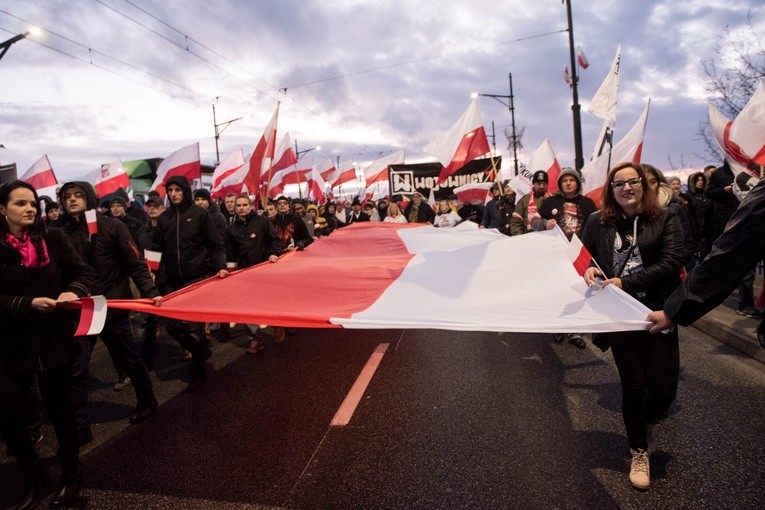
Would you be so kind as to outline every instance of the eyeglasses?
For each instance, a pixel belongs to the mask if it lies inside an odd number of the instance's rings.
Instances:
[[[640,186],[642,179],[639,177],[635,177],[630,179],[624,180],[616,180],[611,182],[612,188],[617,189],[621,189],[626,185],[624,184],[629,184],[631,188],[633,187]]]
[[[81,191],[76,191],[78,192],[67,193],[63,195],[63,200],[68,200],[72,198],[85,198],[85,193]]]

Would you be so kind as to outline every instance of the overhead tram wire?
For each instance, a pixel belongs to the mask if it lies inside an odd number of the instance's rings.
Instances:
[[[97,3],[109,9],[128,20],[140,26],[151,33],[176,46],[182,50],[199,59],[218,70],[251,87],[256,91],[275,100],[279,99],[270,92],[265,91],[249,82],[235,75],[219,65],[191,50],[188,46],[184,46],[164,35],[138,20],[135,19],[100,0],[93,0]],[[191,40],[199,44],[196,40],[192,39],[173,27],[169,27],[185,37],[187,41]],[[278,91],[275,87],[274,89],[278,94]],[[161,22],[168,26],[167,23]],[[207,48],[200,44],[201,47]]]

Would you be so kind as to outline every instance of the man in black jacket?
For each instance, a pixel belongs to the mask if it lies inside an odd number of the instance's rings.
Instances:
[[[290,212],[290,200],[285,196],[281,196],[276,200],[277,213],[275,217],[271,220],[281,244],[281,251],[302,250],[312,243],[313,239],[309,234],[304,221]]]
[[[96,233],[90,233],[85,212],[96,207],[97,199],[95,191],[88,182],[67,182],[59,190],[59,199],[66,213],[62,216],[61,229],[68,235],[74,246],[83,259],[97,274],[92,294],[101,294],[110,299],[128,299],[132,297],[129,281],[131,277],[143,297],[154,299],[157,305],[161,302],[161,298],[153,282],[150,274],[126,226],[117,219],[100,216],[96,219]],[[155,413],[158,405],[146,367],[135,351],[133,335],[128,310],[108,310],[106,322],[100,336],[107,347],[117,368],[123,368],[132,381],[137,400],[136,408],[130,419],[131,424],[143,421]],[[87,406],[88,398],[87,382],[90,358],[97,339],[96,335],[79,338],[83,353],[74,361],[72,392],[72,402],[81,442],[86,443],[92,439]]]
[[[188,180],[181,176],[172,176],[167,180],[166,188],[171,206],[160,216],[152,241],[152,250],[162,254],[158,275],[162,277],[165,291],[170,293],[213,275],[223,278],[228,275],[223,244],[207,210],[192,203],[192,192]],[[204,343],[204,324],[195,322],[170,319],[167,323],[167,332],[180,343],[182,347],[192,353],[192,365],[187,392],[195,392],[201,390],[206,379],[206,361],[212,353]]]

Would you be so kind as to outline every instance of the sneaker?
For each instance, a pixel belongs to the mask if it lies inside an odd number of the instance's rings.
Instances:
[[[251,340],[249,344],[249,347],[244,351],[250,354],[255,354],[261,350],[265,347],[263,343],[256,340]]]
[[[736,312],[738,315],[745,316],[751,318],[763,318],[763,312],[753,307],[745,307],[743,308],[737,308]]]
[[[569,343],[580,349],[585,349],[586,347],[586,343],[584,339],[580,334],[574,333],[569,336]]]
[[[647,452],[649,456],[653,456],[658,452],[658,448],[657,441],[653,433],[653,425],[647,423],[646,430]]]
[[[647,490],[650,486],[650,473],[648,452],[639,448],[638,450],[631,450],[631,465],[629,477],[630,482],[633,487],[640,490]]]
[[[124,376],[116,383],[115,383],[113,387],[113,391],[118,392],[123,390],[131,386],[131,380],[129,376]]]

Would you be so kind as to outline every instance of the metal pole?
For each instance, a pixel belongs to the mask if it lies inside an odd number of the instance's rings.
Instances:
[[[495,155],[496,153],[496,138],[495,127],[495,123],[492,119],[492,141],[493,151]]]
[[[214,125],[215,138],[216,158],[216,166],[220,162],[219,153],[219,147],[218,142],[220,134],[219,134],[217,121],[216,116],[215,104],[213,103],[212,105]]]
[[[514,157],[514,168],[515,176],[517,176],[519,172],[518,166],[517,147],[517,141],[515,120],[514,113],[514,100],[512,78],[512,73],[509,73],[509,89],[510,93],[509,98],[509,108],[511,115],[513,153]]]
[[[580,171],[584,164],[582,145],[582,135],[581,131],[580,106],[578,100],[578,78],[575,53],[574,48],[574,38],[572,18],[571,0],[566,0],[569,40],[572,83],[572,88],[573,102],[572,106],[574,129],[575,159],[575,170]]]

